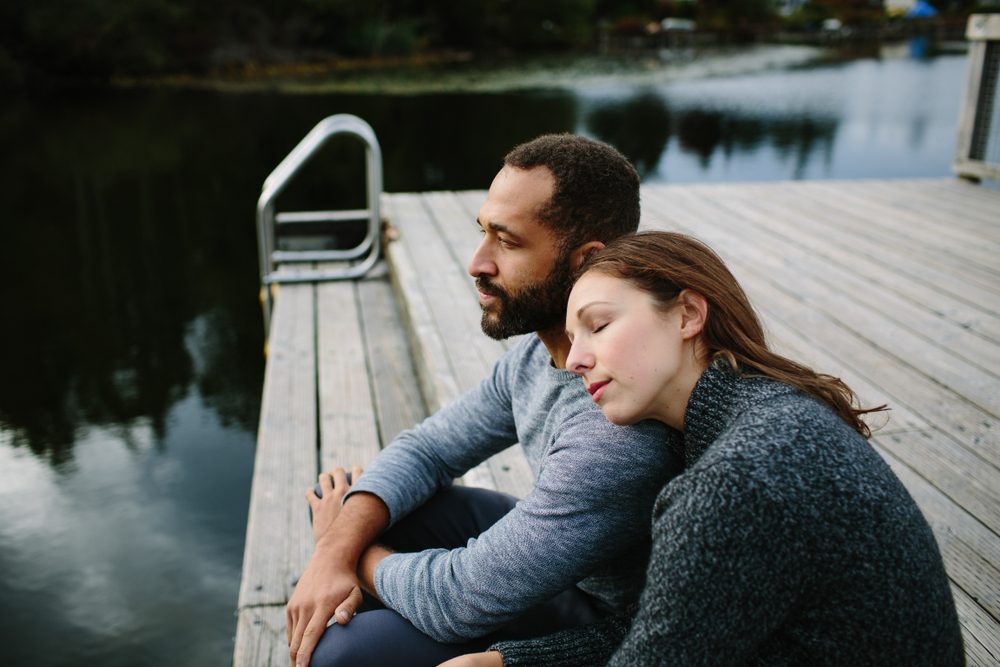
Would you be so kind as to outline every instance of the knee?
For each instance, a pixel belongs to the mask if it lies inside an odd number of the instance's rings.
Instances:
[[[333,624],[327,629],[315,648],[309,664],[313,667],[358,667],[365,664],[364,659],[363,647],[360,640],[359,633],[351,632],[351,624],[344,626]]]

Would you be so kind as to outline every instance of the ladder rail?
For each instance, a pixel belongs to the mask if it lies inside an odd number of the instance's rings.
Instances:
[[[257,228],[262,305],[264,310],[265,333],[269,328],[273,299],[271,284],[317,282],[361,278],[376,265],[380,254],[380,231],[381,223],[380,198],[383,187],[382,160],[380,145],[371,126],[359,117],[349,114],[336,114],[323,119],[301,140],[265,179],[257,204]],[[333,137],[344,134],[358,137],[365,144],[366,186],[366,208],[335,211],[299,211],[276,214],[276,199],[307,162]],[[322,221],[333,222],[368,219],[367,231],[363,240],[352,249],[317,251],[280,251],[276,250],[275,225]],[[359,263],[343,268],[284,273],[277,271],[281,263],[324,261],[348,261],[361,259]]]

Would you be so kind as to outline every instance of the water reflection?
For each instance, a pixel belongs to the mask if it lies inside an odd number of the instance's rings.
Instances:
[[[802,178],[808,165],[815,162],[817,150],[825,163],[829,161],[838,126],[836,117],[806,116],[795,114],[760,114],[749,112],[696,108],[670,109],[666,100],[654,91],[644,90],[628,98],[596,103],[585,115],[586,128],[592,135],[616,146],[632,160],[643,180],[657,179],[661,159],[666,152],[671,136],[675,136],[681,152],[694,156],[703,171],[711,168],[713,156],[720,155],[726,162],[740,154],[752,155],[766,148],[773,149],[781,163],[794,162],[789,178]]]
[[[74,104],[68,114],[58,99],[38,107],[23,101],[2,118],[5,155],[16,157],[0,166],[3,196],[14,216],[7,224],[4,265],[11,275],[3,301],[18,325],[1,328],[0,354],[6,380],[0,384],[0,419],[14,432],[14,443],[48,454],[55,464],[67,459],[80,429],[88,425],[128,424],[147,418],[155,441],[163,440],[166,412],[196,382],[225,423],[236,424],[251,432],[255,427],[258,399],[247,399],[247,391],[259,386],[261,338],[254,299],[253,240],[227,196],[245,180],[247,197],[256,189],[246,176],[214,172],[234,146],[203,142],[195,117],[174,117],[170,104],[138,104],[136,100]],[[221,333],[192,339],[200,356],[236,379],[218,383],[197,375],[184,339],[196,314],[211,311]],[[225,341],[225,332],[241,332]]]
[[[626,99],[600,103],[586,113],[586,128],[592,135],[615,146],[632,161],[642,179],[656,172],[661,156],[666,148],[672,132],[670,111],[660,95],[650,90],[643,90]]]

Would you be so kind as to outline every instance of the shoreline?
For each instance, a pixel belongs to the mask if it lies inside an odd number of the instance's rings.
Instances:
[[[470,54],[456,53],[410,58],[262,67],[249,66],[238,76],[211,76],[175,75],[159,77],[114,77],[110,86],[117,89],[147,89],[159,88],[212,91],[227,93],[269,93],[312,95],[336,93],[412,95],[416,94],[466,92],[483,93],[522,90],[574,90],[596,86],[651,85],[690,79],[738,75],[808,66],[833,59],[836,51],[827,47],[792,45],[752,45],[743,47],[720,47],[618,56],[587,55],[536,57],[496,61],[476,60]]]

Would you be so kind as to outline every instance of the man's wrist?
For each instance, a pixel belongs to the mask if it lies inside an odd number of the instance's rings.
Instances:
[[[373,596],[378,597],[375,587],[375,572],[380,562],[393,553],[390,549],[382,545],[377,544],[373,544],[365,550],[358,561],[357,574],[362,588],[368,593]]]
[[[324,556],[342,564],[353,572],[356,568],[363,552],[388,525],[389,515],[388,509],[384,502],[376,495],[361,491],[350,497],[345,501],[340,513],[330,526],[326,533],[316,539],[316,550],[323,552]]]

